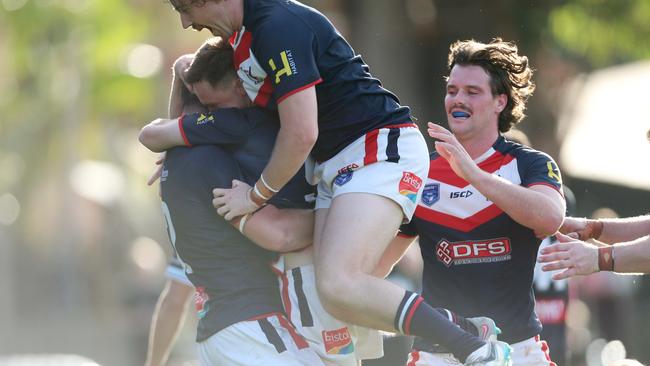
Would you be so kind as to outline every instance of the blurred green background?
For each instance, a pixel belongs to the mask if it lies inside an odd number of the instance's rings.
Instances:
[[[145,185],[156,157],[137,144],[137,130],[152,119],[166,115],[171,66],[177,55],[193,52],[209,34],[182,30],[177,14],[162,0],[0,0],[0,358],[18,354],[65,353],[84,355],[102,365],[138,365],[144,362],[149,320],[164,279],[163,273],[169,251],[156,189]],[[420,123],[444,120],[443,101],[448,46],[453,40],[472,38],[485,42],[497,36],[517,42],[536,70],[537,91],[529,103],[528,116],[520,128],[529,134],[533,146],[554,156],[563,170],[565,182],[576,192],[579,215],[588,216],[597,208],[608,207],[611,215],[629,216],[647,213],[650,201],[650,147],[645,134],[650,126],[648,94],[650,75],[650,0],[504,0],[482,1],[458,0],[314,0],[305,2],[326,13],[389,89],[411,108]],[[585,354],[594,341],[622,339],[630,357],[649,363],[648,338],[650,334],[650,279],[636,276],[610,276],[601,281],[572,281],[574,303],[570,337],[573,364],[593,364]],[[169,363],[183,366],[195,358],[192,350],[193,325],[190,321]],[[602,298],[612,303],[603,311]]]

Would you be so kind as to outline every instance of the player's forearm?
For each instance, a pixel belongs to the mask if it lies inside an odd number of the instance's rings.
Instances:
[[[296,209],[279,209],[271,205],[268,205],[248,218],[243,226],[239,226],[241,218],[234,220],[232,224],[242,230],[244,235],[259,246],[268,250],[279,252],[287,252],[299,250],[311,245],[313,238],[314,216],[312,210]]]
[[[603,223],[602,232],[598,240],[609,244],[617,242],[622,242],[631,241],[650,234],[650,215],[645,215],[643,216],[617,219],[599,219]]]
[[[614,259],[614,271],[621,273],[650,273],[650,234],[632,241],[620,243],[614,245],[612,255]]]
[[[278,107],[281,125],[270,160],[263,172],[264,179],[273,189],[279,189],[283,186],[293,177],[303,164],[317,140],[318,134],[317,109],[315,88],[311,87],[287,98]]]
[[[161,152],[176,146],[183,146],[185,143],[180,130],[178,119],[160,119],[160,118],[151,122],[142,128],[139,134],[139,141],[150,150],[154,152]]]
[[[481,171],[470,181],[484,196],[495,204],[515,221],[522,225],[532,229],[539,234],[550,235],[556,232],[564,221],[565,203],[561,195],[551,188],[543,186],[523,187],[512,183],[500,177]]]

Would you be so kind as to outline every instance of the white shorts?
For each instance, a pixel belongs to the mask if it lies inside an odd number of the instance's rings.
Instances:
[[[322,163],[315,163],[312,183],[318,182],[318,192],[315,209],[329,208],[334,198],[344,193],[369,193],[386,197],[400,204],[407,222],[412,217],[423,188],[423,180],[427,177],[429,166],[429,155],[425,140],[415,124],[410,123],[382,128],[374,130],[359,138],[332,158]]]
[[[282,298],[286,313],[300,334],[304,336],[310,346],[321,358],[325,365],[356,366],[360,360],[379,358],[383,356],[383,339],[378,330],[361,327],[344,322],[333,317],[323,308],[317,293],[313,265],[304,265],[287,271],[280,275],[280,283]]]
[[[283,314],[272,314],[253,320],[238,322],[216,333],[206,340],[197,344],[200,366],[285,366],[309,366],[313,365],[322,366],[322,361],[292,326]]]
[[[512,358],[512,366],[557,366],[551,360],[547,343],[540,339],[539,335],[510,345],[513,349]],[[407,366],[439,366],[462,365],[462,363],[449,353],[432,353],[413,350],[409,355],[407,362]]]

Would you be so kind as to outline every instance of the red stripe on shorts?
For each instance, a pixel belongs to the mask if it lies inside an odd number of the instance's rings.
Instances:
[[[283,316],[278,316],[278,319],[281,325],[282,326],[287,329],[293,339],[295,343],[299,349],[303,349],[308,347],[308,344],[302,336],[298,334],[294,328],[288,320]]]
[[[368,165],[377,162],[377,153],[378,147],[377,138],[379,133],[379,129],[368,132],[365,137],[365,150],[364,165]]]
[[[289,290],[288,279],[287,275],[283,272],[279,274],[282,282],[281,295],[282,301],[284,305],[285,311],[285,312],[290,320],[291,318],[291,303],[289,295]]]

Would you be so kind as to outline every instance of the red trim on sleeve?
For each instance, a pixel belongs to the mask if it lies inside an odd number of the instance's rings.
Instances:
[[[277,104],[279,104],[288,97],[301,91],[309,88],[318,84],[322,82],[322,78],[319,78],[319,79],[313,82],[293,90],[286,93],[282,96],[277,99]]]
[[[397,235],[398,237],[407,238],[415,238],[419,235],[412,235],[401,232],[398,232]]]
[[[554,189],[557,192],[563,197],[564,197],[563,191],[561,189],[554,185],[549,183],[543,182],[535,182],[537,183],[532,183],[527,186],[527,187],[531,187],[536,185],[540,185],[547,186]]]
[[[184,130],[183,125],[183,121],[185,117],[185,114],[182,114],[178,119],[178,125],[181,136],[186,146],[190,147],[192,146],[187,137]]]

